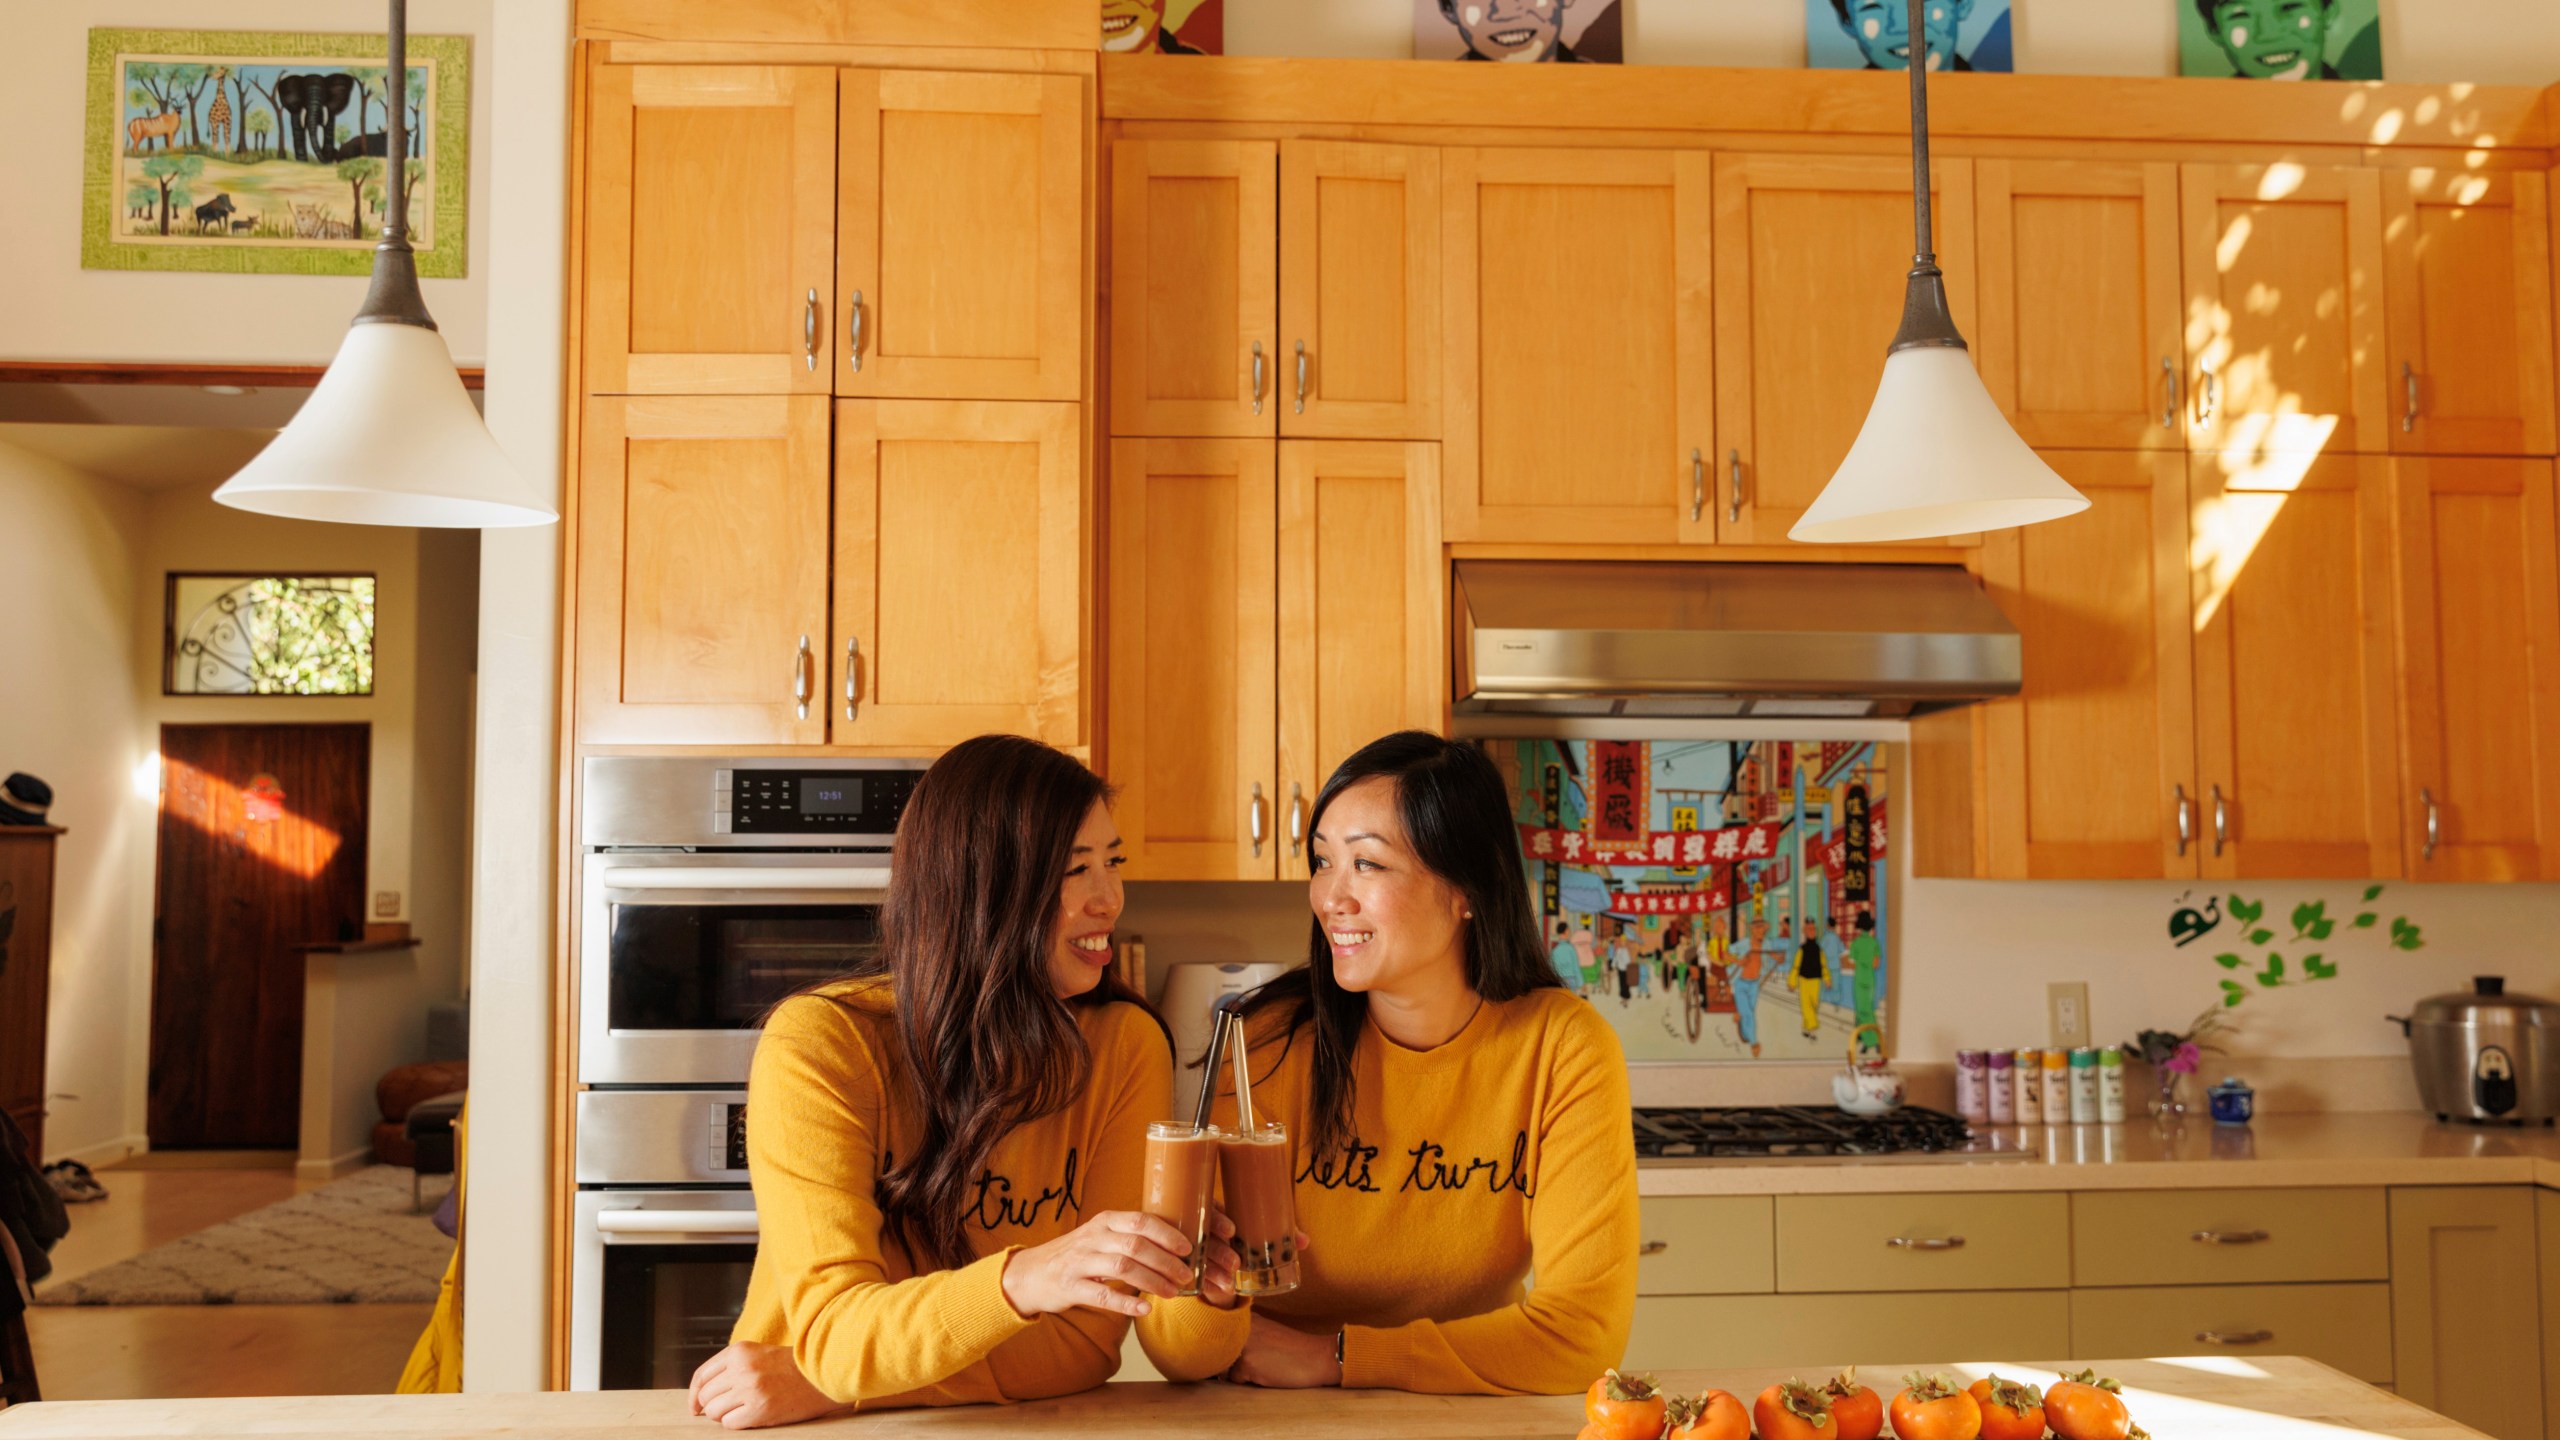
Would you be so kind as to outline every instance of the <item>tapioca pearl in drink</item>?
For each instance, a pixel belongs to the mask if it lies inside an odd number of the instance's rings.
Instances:
[[[1177,1293],[1185,1296],[1199,1294],[1218,1148],[1215,1132],[1179,1122],[1154,1122],[1148,1128],[1144,1165],[1143,1212],[1168,1221],[1190,1241],[1188,1281]]]
[[[1248,1133],[1217,1131],[1220,1172],[1227,1213],[1237,1229],[1234,1241],[1239,1256],[1238,1291],[1246,1295],[1279,1294],[1297,1288],[1300,1272],[1295,1251],[1295,1222],[1292,1152],[1285,1126],[1274,1123]]]

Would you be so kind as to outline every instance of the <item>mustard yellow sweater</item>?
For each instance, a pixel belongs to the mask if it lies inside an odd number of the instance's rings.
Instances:
[[[1160,1302],[1138,1331],[1152,1361],[1171,1379],[1219,1373],[1241,1353],[1249,1309],[1310,1333],[1345,1332],[1344,1385],[1440,1393],[1567,1394],[1620,1361],[1631,1325],[1640,1234],[1628,1081],[1621,1045],[1605,1020],[1563,989],[1545,989],[1506,1003],[1486,1003],[1456,1038],[1426,1053],[1403,1049],[1369,1025],[1355,1049],[1354,1139],[1324,1155],[1307,1154],[1310,1040],[1303,1030],[1283,1054],[1270,1014],[1255,1021],[1255,1108],[1293,1128],[1298,1224],[1311,1238],[1297,1291],[1219,1311],[1197,1300]],[[1233,1123],[1231,1079],[1216,1106],[1221,1123]]]
[[[1103,1211],[1139,1207],[1146,1127],[1170,1102],[1171,1057],[1164,1035],[1146,1014],[1128,1003],[1074,1007],[1093,1055],[1092,1082],[1065,1111],[1019,1126],[998,1143],[967,1200],[970,1239],[980,1259],[959,1269],[917,1272],[902,1247],[887,1241],[873,1183],[892,1156],[912,1153],[921,1125],[905,1086],[890,993],[883,981],[842,982],[783,1004],[770,1018],[755,1054],[748,1097],[748,1156],[761,1233],[746,1300],[732,1339],[789,1346],[802,1373],[826,1394],[865,1408],[1022,1400],[1073,1393],[1106,1381],[1116,1370],[1128,1319],[1089,1309],[1025,1319],[1003,1297],[1000,1275],[1011,1251],[1053,1240]]]

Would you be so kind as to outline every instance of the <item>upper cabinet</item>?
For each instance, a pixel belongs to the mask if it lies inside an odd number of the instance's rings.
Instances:
[[[1712,462],[1709,159],[1702,152],[1460,149],[1443,154],[1445,518],[1449,540],[1652,543],[1714,538],[1719,468]]]
[[[1398,440],[1437,439],[1440,431],[1440,153],[1433,148],[1292,140],[1280,146],[1280,379],[1279,434],[1295,437]]]
[[[1082,80],[1068,75],[849,70],[842,74],[839,123],[833,390],[847,396],[1046,400],[1075,400],[1083,391],[1085,112]]]
[[[2422,454],[2550,455],[2554,452],[2552,271],[2546,179],[2541,173],[2417,167],[2383,174],[2389,393],[2395,405],[2389,431],[2391,449]]]
[[[586,206],[585,389],[596,394],[825,394],[831,389],[832,335],[824,317],[836,270],[836,72],[822,67],[601,66],[592,75]]]

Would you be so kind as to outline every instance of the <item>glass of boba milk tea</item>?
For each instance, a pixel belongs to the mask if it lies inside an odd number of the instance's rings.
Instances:
[[[1216,1131],[1219,1166],[1226,1213],[1235,1227],[1234,1245],[1238,1253],[1237,1291],[1246,1296],[1282,1294],[1298,1287],[1292,1149],[1286,1126],[1276,1121],[1260,1121],[1253,1110],[1242,1020],[1231,1018],[1228,1044],[1234,1058],[1238,1123],[1233,1129]]]
[[[1149,1124],[1145,1150],[1143,1212],[1168,1221],[1190,1241],[1188,1280],[1175,1293],[1182,1296],[1199,1295],[1218,1152],[1217,1131],[1178,1121],[1160,1121]]]

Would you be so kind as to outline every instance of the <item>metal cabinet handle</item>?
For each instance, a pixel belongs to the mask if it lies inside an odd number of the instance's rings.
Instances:
[[[2260,1229],[2240,1231],[2229,1231],[2205,1229],[2194,1232],[2190,1237],[2194,1242],[2217,1245],[2247,1245],[2267,1242],[2271,1237],[2267,1231]]]
[[[1261,414],[1265,383],[1265,358],[1262,345],[1258,340],[1252,343],[1251,358],[1251,390],[1252,410],[1255,415]]]
[[[814,688],[811,673],[812,652],[809,637],[804,634],[799,637],[794,663],[792,690],[797,718],[805,720],[808,715],[809,702]]]
[[[1253,782],[1248,813],[1249,834],[1253,858],[1260,858],[1267,835],[1267,803],[1259,782]]]
[[[2229,1332],[2210,1330],[2197,1332],[2194,1338],[2198,1343],[2222,1346],[2250,1346],[2271,1343],[2275,1337],[2271,1330],[2258,1329],[2249,1331]]]
[[[2440,839],[2440,809],[2431,792],[2431,788],[2421,787],[2421,798],[2425,816],[2425,827],[2422,848],[2422,859],[2432,860],[2438,848]]]
[[[1306,839],[1306,813],[1302,785],[1292,782],[1288,817],[1288,828],[1291,856],[1295,858],[1300,855]]]
[[[1707,498],[1706,489],[1705,468],[1702,449],[1693,448],[1691,483],[1692,492],[1691,503],[1691,519],[1693,524],[1702,520]]]
[[[848,362],[852,370],[857,373],[861,371],[865,328],[865,305],[863,291],[856,290],[851,293],[849,311],[849,341]]]
[[[819,329],[818,314],[818,294],[814,288],[809,288],[804,303],[803,328],[804,360],[807,370],[815,372]]]
[[[1306,344],[1302,339],[1296,342],[1295,365],[1295,413],[1304,414],[1309,389],[1310,365]]]
[[[2412,432],[2420,410],[2420,393],[2419,380],[2411,363],[2403,361],[2403,373],[2405,404],[2400,428],[2404,434]]]
[[[1729,524],[1739,524],[1745,500],[1745,484],[1743,468],[1738,449],[1731,449],[1728,458],[1729,484],[1727,519]]]
[[[2174,785],[2177,844],[2175,853],[2182,858],[2186,854],[2194,838],[2193,826],[2194,820],[2193,802],[2184,789],[2183,783]]]
[[[850,722],[856,719],[858,707],[858,638],[848,638],[846,643],[843,694],[845,719]]]
[[[2160,425],[2163,430],[2174,430],[2179,397],[2179,381],[2174,362],[2170,357],[2163,357],[2161,362],[2162,378],[2165,393]]]
[[[2213,856],[2221,856],[2229,839],[2229,821],[2227,804],[2220,785],[2216,783],[2210,787],[2213,831]]]
[[[1647,1257],[1662,1254],[1669,1248],[1668,1242],[1656,1240],[1645,1240],[1640,1243],[1638,1253],[1640,1257]]]
[[[2200,382],[2198,390],[2199,413],[2197,418],[2200,424],[2210,424],[2214,418],[2219,398],[2219,380],[2212,370],[2205,368],[2200,371]]]
[[[1920,1238],[1897,1236],[1886,1240],[1887,1247],[1920,1251],[1949,1251],[1963,1248],[1967,1242],[1963,1236]]]

